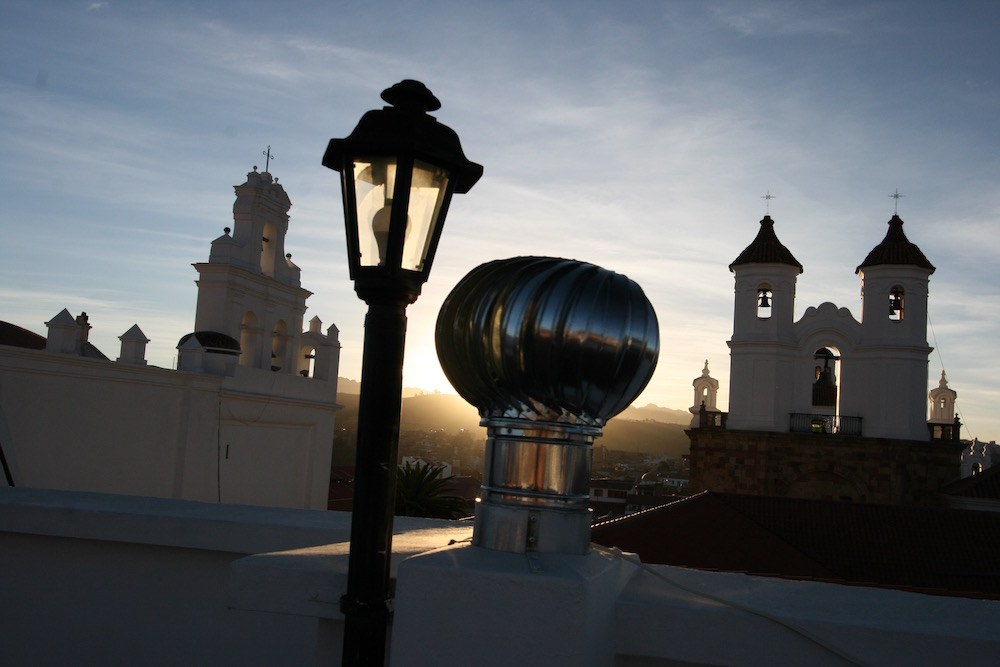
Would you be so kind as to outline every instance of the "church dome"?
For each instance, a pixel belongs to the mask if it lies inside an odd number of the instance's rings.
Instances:
[[[435,344],[444,372],[458,393],[478,408],[483,417],[513,417],[544,421],[603,425],[606,420],[624,410],[648,383],[658,359],[659,333],[655,312],[639,286],[627,277],[588,263],[548,257],[519,257],[486,263],[471,271],[451,292],[438,315]]]
[[[39,350],[45,349],[46,345],[46,338],[40,335],[18,326],[7,322],[0,321],[0,345]]]
[[[228,355],[239,355],[241,352],[240,342],[225,334],[212,331],[199,331],[187,334],[180,339],[176,348],[181,348],[187,341],[193,337],[207,352]]]
[[[856,272],[860,272],[864,267],[880,265],[909,265],[927,269],[933,274],[935,268],[929,261],[918,246],[909,241],[902,229],[903,221],[895,214],[889,222],[889,228],[883,241],[872,250],[865,259],[857,268]]]
[[[754,241],[742,251],[738,257],[728,266],[731,271],[737,266],[749,264],[784,264],[798,268],[799,272],[803,271],[802,265],[796,260],[792,254],[778,239],[774,231],[774,222],[768,214],[760,222],[760,229]]]

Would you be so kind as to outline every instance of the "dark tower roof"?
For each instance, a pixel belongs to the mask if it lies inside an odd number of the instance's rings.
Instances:
[[[729,266],[730,271],[736,266],[748,264],[784,264],[796,267],[801,274],[803,266],[798,262],[787,248],[778,239],[773,229],[774,221],[767,214],[760,222],[760,229],[756,237]]]
[[[212,331],[197,331],[183,336],[177,344],[177,348],[182,347],[192,336],[208,352],[235,356],[241,354],[241,348],[240,343],[233,338],[225,334]]]
[[[864,267],[880,265],[911,265],[927,269],[933,274],[935,267],[928,260],[919,247],[908,240],[902,229],[903,221],[895,214],[889,222],[889,228],[885,237],[879,245],[872,249],[865,259],[856,269],[856,273],[860,272]]]

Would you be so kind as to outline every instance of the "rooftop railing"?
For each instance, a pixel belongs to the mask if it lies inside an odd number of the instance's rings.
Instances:
[[[795,433],[835,434],[849,436],[862,436],[862,417],[858,416],[830,415],[803,413],[791,413],[789,431]]]

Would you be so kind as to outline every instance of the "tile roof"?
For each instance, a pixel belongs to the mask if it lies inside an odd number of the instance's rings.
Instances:
[[[0,321],[0,345],[40,350],[44,349],[47,341],[45,337],[13,324]]]
[[[801,274],[803,267],[794,257],[791,253],[778,239],[773,228],[774,223],[768,214],[760,222],[760,229],[754,241],[742,251],[738,257],[729,265],[730,271],[736,266],[748,264],[784,264],[793,266],[798,268]]]
[[[947,495],[995,500],[1000,500],[1000,465],[994,465],[980,473],[958,480],[944,487],[940,490]]]
[[[933,274],[935,268],[929,261],[918,246],[909,241],[902,229],[903,221],[895,214],[889,222],[889,228],[885,237],[881,243],[871,250],[866,258],[857,268],[856,273],[866,266],[885,265],[912,265],[927,269]]]
[[[779,577],[811,579],[955,595],[1000,599],[1000,513],[934,508],[888,506],[703,492],[687,499],[594,526],[591,541],[638,554],[642,562]]]

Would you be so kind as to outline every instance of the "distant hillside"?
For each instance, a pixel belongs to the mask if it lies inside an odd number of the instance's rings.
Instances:
[[[611,420],[604,429],[604,435],[595,442],[610,449],[678,457],[689,452],[689,441],[683,430],[690,424],[690,413],[650,405],[642,408],[630,408]],[[452,434],[464,429],[477,438],[485,438],[485,429],[479,426],[480,419],[477,410],[456,394],[423,393],[403,398],[402,402],[400,432],[412,431],[437,430]],[[337,427],[356,430],[359,394],[340,392],[338,400],[344,407],[337,417]]]
[[[667,455],[677,458],[689,453],[690,443],[684,431],[687,425],[675,424],[653,421],[635,421],[619,417],[610,420],[603,430],[603,436],[595,440],[595,445],[602,445],[612,450],[647,453],[657,455]]]
[[[614,419],[638,421],[654,421],[669,424],[678,424],[686,426],[690,424],[693,415],[688,411],[661,407],[653,404],[648,404],[642,407],[630,406]],[[358,395],[360,391],[360,382],[342,377],[338,381],[338,394],[341,398],[340,403],[344,402],[342,395]],[[402,395],[404,399],[414,397],[439,395],[454,398],[458,396],[447,394],[439,394],[416,388],[403,388]],[[469,405],[463,400],[459,399],[463,406]],[[475,413],[475,409],[470,407],[473,413]],[[478,416],[476,420],[478,426]]]
[[[361,382],[342,377],[338,377],[338,396],[344,394],[359,395]],[[402,391],[403,398],[433,393],[422,389],[414,388],[404,387]]]
[[[479,430],[485,438],[485,429],[480,428],[478,411],[458,396],[449,394],[423,394],[402,399],[400,426],[400,432],[434,429],[452,433],[465,429],[475,434]],[[338,402],[345,407],[337,414],[337,428],[356,429],[358,414],[359,395],[350,393],[338,393]]]
[[[643,407],[631,406],[613,419],[621,419],[637,421],[645,421],[650,420],[670,424],[678,424],[686,427],[690,425],[692,418],[692,414],[687,410],[680,410],[661,407],[653,404],[648,404]]]

